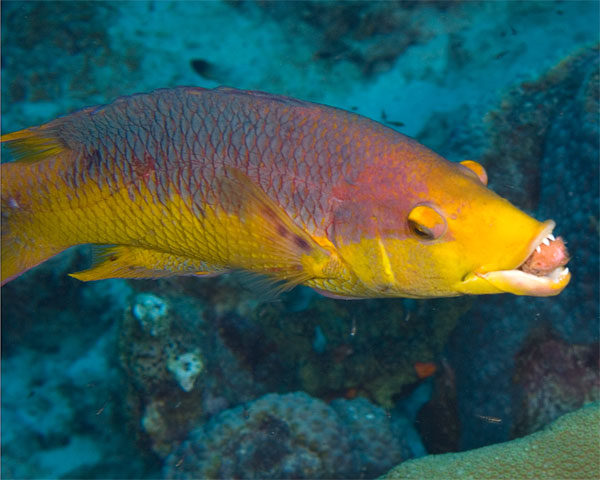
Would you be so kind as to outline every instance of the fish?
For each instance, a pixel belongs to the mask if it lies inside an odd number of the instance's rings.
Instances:
[[[119,278],[209,277],[240,270],[266,278],[283,291],[303,284],[326,296],[347,299],[393,297],[426,298],[505,293],[536,296],[557,295],[568,285],[571,275],[564,262],[546,259],[542,271],[526,271],[521,268],[543,243],[553,243],[554,220],[538,221],[487,188],[487,171],[476,161],[450,162],[413,139],[368,118],[341,109],[257,91],[217,88],[179,87],[122,97],[108,104],[86,108],[35,127],[0,136],[14,159],[1,164],[1,225],[2,285],[59,253],[79,244],[93,244],[96,255],[90,268],[70,275],[83,281]],[[563,242],[552,247],[564,253],[555,258],[569,258]]]

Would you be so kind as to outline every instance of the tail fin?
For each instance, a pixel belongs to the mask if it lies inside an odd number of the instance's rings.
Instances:
[[[0,253],[1,273],[0,284],[3,285],[70,246],[50,244],[52,235],[48,235],[48,228],[40,225],[45,216],[40,210],[40,206],[48,196],[47,189],[43,188],[42,182],[47,176],[41,173],[48,168],[47,162],[68,150],[50,128],[43,127],[28,129],[1,136],[0,141],[6,143],[16,161],[0,164],[1,190],[1,246]]]

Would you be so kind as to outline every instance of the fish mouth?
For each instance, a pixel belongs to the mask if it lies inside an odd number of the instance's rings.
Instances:
[[[569,259],[568,254],[561,238],[557,239],[552,235],[555,225],[555,221],[549,220],[543,223],[543,227],[537,237],[532,241],[526,254],[513,269],[484,272],[473,272],[467,275],[461,283],[461,290],[465,293],[510,293],[518,295],[538,296],[542,297],[558,295],[569,283],[571,276],[569,269],[565,266]],[[532,266],[533,260],[543,265],[545,255],[549,255],[552,250],[557,250],[557,256],[549,259],[543,267],[537,268]]]

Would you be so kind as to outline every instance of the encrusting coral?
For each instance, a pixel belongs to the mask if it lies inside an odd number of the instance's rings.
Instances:
[[[564,479],[596,479],[600,477],[600,403],[594,403],[561,417],[543,430],[522,438],[465,452],[439,455],[432,455],[400,464],[381,478],[388,479],[447,479],[451,478],[470,479]]]

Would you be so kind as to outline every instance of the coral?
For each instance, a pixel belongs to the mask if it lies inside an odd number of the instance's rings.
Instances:
[[[513,399],[514,390],[522,387],[513,383],[516,356],[522,350],[529,334],[547,325],[557,337],[570,344],[585,344],[599,341],[599,251],[597,221],[599,184],[597,164],[600,130],[598,120],[598,48],[582,48],[534,80],[518,85],[507,95],[498,109],[488,115],[490,147],[482,159],[490,174],[492,188],[518,205],[527,207],[537,219],[555,219],[557,226],[554,235],[563,237],[572,257],[569,267],[574,273],[570,285],[558,297],[541,299],[503,296],[489,297],[477,302],[469,314],[471,321],[460,323],[449,341],[448,356],[456,372],[461,430],[461,449],[469,449],[509,440],[514,433],[513,420],[521,418],[525,414],[518,411],[524,404]],[[466,349],[464,345],[477,345],[477,349]]]
[[[120,323],[119,360],[127,376],[129,388],[127,411],[132,424],[138,431],[141,425],[140,442],[150,442],[153,451],[161,457],[167,456],[176,444],[186,437],[193,426],[232,405],[251,400],[267,392],[259,377],[270,372],[251,372],[241,367],[239,358],[221,341],[220,330],[225,323],[214,320],[219,310],[230,312],[222,317],[243,326],[253,327],[244,318],[229,311],[242,304],[235,290],[238,286],[220,282],[219,287],[204,289],[192,296],[186,289],[185,278],[180,286],[178,282],[136,282],[134,287],[143,289],[152,284],[153,294],[145,291],[133,295]],[[260,345],[260,337],[256,336],[254,345]],[[276,378],[280,379],[285,372],[281,371]]]
[[[65,337],[70,335],[93,339],[106,330],[111,320],[111,316],[123,306],[115,301],[103,303],[102,298],[111,297],[116,283],[108,284],[105,289],[99,289],[91,284],[84,284],[69,277],[67,273],[82,268],[88,260],[86,247],[69,250],[51,259],[42,268],[30,270],[14,281],[2,287],[1,317],[2,321],[2,353],[8,354],[23,341],[33,347],[48,351],[60,349]],[[92,324],[79,321],[78,316],[84,310],[96,319]],[[99,322],[99,315],[103,315],[103,322]],[[53,288],[40,288],[41,285]]]
[[[570,252],[586,262],[576,262],[572,267],[576,272],[570,286],[561,296],[561,312],[556,308],[547,314],[547,318],[557,318],[554,327],[573,341],[581,342],[591,338],[598,338],[599,298],[600,287],[598,273],[599,269],[600,247],[598,243],[599,177],[597,162],[599,155],[600,120],[598,116],[600,84],[598,47],[580,49],[534,81],[523,82],[504,99],[500,109],[489,114],[490,147],[480,160],[494,171],[497,182],[493,189],[518,205],[532,211],[541,219],[552,218],[557,222],[557,231],[563,233]],[[570,321],[562,321],[567,314]]]
[[[188,439],[166,460],[165,477],[173,478],[346,478],[354,471],[353,458],[347,432],[333,409],[303,393],[284,395],[269,394],[246,406],[241,406],[221,413],[199,428],[193,431]]]
[[[33,100],[54,100],[62,96],[67,88],[66,76],[71,81],[74,91],[84,87],[84,81],[88,82],[87,90],[95,84],[91,77],[94,70],[94,62],[85,61],[85,53],[97,52],[100,59],[109,53],[108,36],[106,30],[101,27],[106,22],[111,21],[112,11],[104,5],[96,5],[79,2],[77,7],[43,2],[29,2],[25,5],[18,2],[8,2],[3,12],[11,26],[11,35],[2,35],[2,42],[6,50],[8,66],[14,73],[19,72],[19,80],[10,83],[10,88],[3,86],[6,101],[16,102],[25,98]],[[77,64],[81,67],[77,72],[65,72],[65,67],[68,63]],[[49,79],[45,89],[36,80],[38,76]],[[22,50],[29,53],[25,59],[19,54]],[[93,29],[89,27],[93,25],[99,25]],[[17,55],[22,58],[17,62]]]
[[[405,438],[409,436],[407,422],[400,415],[391,415],[362,397],[352,400],[338,399],[329,405],[304,393],[268,394],[250,403],[222,412],[194,430],[185,442],[167,458],[164,473],[167,478],[373,478],[412,454]]]
[[[565,479],[597,479],[600,474],[600,439],[598,435],[598,426],[600,422],[600,404],[596,403],[565,415],[543,430],[523,438],[466,452],[430,456],[405,462],[392,470],[382,478],[389,479],[445,479],[450,478],[473,479],[537,479],[542,478]]]
[[[161,298],[155,295],[147,293],[137,294],[133,301],[132,310],[132,314],[139,322],[143,330],[147,332],[152,336],[158,336],[163,335],[169,328],[169,321],[171,317],[168,314],[168,304]]]
[[[80,108],[82,103],[93,104],[120,95],[143,77],[140,71],[141,58],[140,45],[127,42],[114,42],[111,36],[109,25],[113,26],[119,16],[118,9],[108,3],[79,1],[66,3],[57,2],[32,1],[28,2],[4,2],[2,12],[3,27],[2,32],[3,57],[2,66],[10,72],[10,80],[2,83],[2,96],[7,104],[21,106],[8,114],[9,123],[16,122],[13,128],[39,123],[71,109]]]
[[[444,347],[445,341],[460,317],[470,306],[470,299],[437,300],[429,302],[397,300],[354,302],[332,301],[315,295],[299,310],[293,308],[294,301],[300,293],[292,292],[281,302],[264,304],[253,310],[247,319],[229,314],[219,317],[219,329],[222,340],[240,360],[241,364],[255,376],[273,389],[283,387],[288,390],[302,390],[320,398],[351,397],[359,394],[386,408],[394,406],[394,398],[403,394],[405,388],[421,380],[415,365],[435,361]],[[375,355],[372,345],[379,345]]]
[[[256,302],[242,310],[238,302],[222,306],[192,297],[188,291],[166,293],[174,284],[170,282],[154,288],[154,293],[138,293],[132,299],[121,326],[120,358],[132,386],[129,405],[131,418],[150,438],[154,451],[163,457],[169,454],[176,443],[186,437],[191,428],[232,405],[250,401],[269,391],[291,391],[305,389],[311,394],[323,398],[362,396],[390,409],[398,399],[422,380],[419,368],[426,364],[428,374],[435,372],[433,362],[442,350],[445,340],[461,314],[468,308],[469,301],[464,299],[444,300],[433,302],[382,301],[354,303],[337,302],[312,294],[305,298],[307,289],[290,293],[280,302]],[[376,438],[373,432],[380,431],[381,438],[374,443],[372,452],[363,454],[361,475],[389,468],[398,458],[401,447],[383,448],[383,444],[393,445],[393,434],[381,426],[389,420],[384,411],[362,399],[356,399],[354,414],[370,420],[366,425],[381,425],[352,438]],[[221,293],[238,287],[221,283]],[[373,355],[372,344],[379,343],[378,355]]]
[[[553,328],[566,339],[580,343],[598,339],[600,311],[600,245],[598,241],[598,213],[600,209],[598,160],[600,153],[598,139],[600,135],[599,101],[600,83],[598,48],[587,48],[570,57],[557,67],[559,77],[564,76],[560,83],[563,90],[563,99],[548,132],[544,146],[544,154],[541,166],[541,188],[538,213],[541,218],[554,218],[564,235],[570,251],[580,259],[574,267],[576,271],[565,297],[561,295],[562,312],[552,312],[554,319]],[[570,321],[562,321],[562,316],[568,316]],[[544,84],[535,86],[539,89],[544,88]]]
[[[190,422],[203,416],[202,399],[203,394],[199,379],[204,372],[205,361],[202,354],[202,329],[194,335],[182,327],[182,322],[177,310],[171,306],[170,301],[154,294],[141,293],[133,296],[130,306],[124,314],[120,330],[119,351],[121,364],[127,374],[131,389],[129,396],[129,411],[135,424],[142,426],[144,432],[150,437],[154,451],[161,456],[166,456],[171,450],[173,442],[184,438],[188,434]]]
[[[177,383],[181,389],[187,392],[191,391],[196,380],[205,367],[201,351],[201,331],[196,335],[190,335],[183,327],[177,312],[171,308],[168,301],[156,295],[144,293],[133,297],[131,306],[126,312],[122,323],[120,344],[121,362],[131,379],[139,389],[151,394],[165,390],[170,390],[173,383]]]
[[[515,359],[515,367],[514,382],[516,391],[514,397],[516,417],[513,427],[513,435],[518,437],[531,433],[543,427],[561,415],[574,410],[589,402],[600,400],[600,360],[598,343],[587,345],[569,344],[546,329],[532,333]]]
[[[204,365],[201,357],[197,351],[171,355],[167,361],[167,369],[172,373],[182,389],[187,392],[189,392],[193,389],[196,379],[203,369]]]
[[[143,478],[153,475],[148,471],[153,462],[131,442],[130,431],[123,427],[125,421],[123,409],[123,374],[113,360],[116,329],[108,328],[91,340],[77,335],[61,335],[61,349],[38,351],[21,343],[18,353],[2,357],[2,448],[1,477],[6,478]],[[119,302],[117,297],[105,297],[108,301]]]
[[[304,387],[325,398],[362,394],[388,407],[420,381],[413,368],[417,362],[439,364],[439,354],[464,305],[460,302],[340,302],[312,298],[306,289],[278,299],[284,304],[264,305],[227,276],[205,281],[192,278],[129,282],[78,282],[65,274],[86,268],[85,249],[68,251],[2,288],[2,478],[159,478],[161,466],[148,443],[163,457],[195,427],[222,411],[268,392]],[[391,13],[392,3],[262,3],[291,12],[291,28],[278,33],[279,25],[256,15],[236,14],[234,8],[254,8],[254,2],[210,3],[178,2],[13,2],[2,2],[2,121],[6,131],[40,123],[86,105],[102,103],[115,96],[176,84],[214,85],[207,77],[364,111],[370,105],[385,105],[389,119],[418,125],[424,111],[452,108],[465,84],[474,99],[491,90],[487,78],[512,78],[494,60],[497,51],[506,49],[516,65],[534,49],[543,56],[561,45],[549,15],[474,16],[468,11],[450,11],[448,2],[402,2],[403,11]],[[528,311],[503,299],[479,299],[490,307],[472,312],[463,328],[480,334],[457,339],[461,351],[481,353],[465,358],[472,381],[457,380],[462,398],[478,388],[489,392],[485,401],[510,394],[510,385],[497,380],[495,373],[512,380],[511,357],[522,347],[519,326],[537,318],[559,323],[582,336],[594,337],[597,306],[596,251],[589,239],[598,232],[597,208],[586,192],[595,193],[597,93],[597,70],[575,67],[572,76],[585,72],[580,90],[576,81],[534,86],[534,95],[513,96],[505,105],[515,121],[553,122],[551,126],[505,124],[512,146],[500,137],[495,165],[487,164],[493,184],[508,187],[513,200],[532,194],[523,185],[541,185],[540,197],[522,205],[548,204],[538,214],[555,220],[573,255],[573,285],[560,298],[534,302]],[[477,113],[466,105],[464,115],[449,114],[445,123],[432,126],[436,136],[448,132],[437,151],[456,158],[479,158],[465,152],[481,142],[462,134]],[[132,311],[122,315],[128,287],[143,293],[153,292],[168,309],[162,321],[146,330]],[[174,353],[199,355],[204,366],[187,392],[168,367]],[[411,46],[427,38],[429,26],[410,21],[416,5],[433,11],[439,34],[432,46]],[[521,182],[518,175],[496,182],[501,165],[519,155],[519,146],[545,157],[522,155],[508,173],[525,170],[544,179]],[[503,417],[503,424],[485,424],[496,430],[511,422],[503,409],[477,401],[462,404],[464,425],[474,411]],[[585,37],[565,2],[545,8],[580,39]],[[385,424],[383,411],[364,403],[355,412],[374,413],[376,446],[394,428]],[[448,98],[416,96],[424,110],[401,107],[412,104],[413,82],[420,91],[452,92]],[[345,420],[352,450],[370,436],[352,432],[353,421]],[[375,84],[363,78],[389,68],[395,62],[398,68]],[[198,68],[204,77],[193,76],[190,64],[195,58],[211,62]],[[99,459],[87,462],[94,448],[80,438],[95,439]],[[484,40],[484,48],[469,50],[474,35]],[[583,23],[598,16],[585,14],[596,7],[579,9]],[[103,337],[107,350],[95,353],[94,341]],[[457,67],[483,64],[491,68],[464,71]],[[464,83],[445,80],[475,75],[477,80]],[[571,291],[579,296],[565,305],[559,304]],[[535,35],[537,22],[552,38]],[[514,30],[534,30],[534,36],[514,35]],[[450,69],[435,66],[445,62],[447,40]],[[379,460],[359,457],[374,469]],[[113,347],[115,334],[121,336],[118,353]],[[543,105],[541,115],[533,115],[539,101]],[[367,419],[355,426],[372,429]],[[301,297],[307,308],[291,304]],[[447,22],[437,13],[447,7]],[[413,67],[413,52],[423,68]],[[495,326],[482,328],[486,318]],[[493,39],[501,30],[507,37]],[[178,296],[190,299],[186,307]],[[354,476],[365,475],[358,466]],[[95,366],[93,377],[86,366]]]
[[[402,426],[390,421],[391,415],[381,408],[374,405],[365,398],[357,398],[352,400],[338,399],[332,401],[330,405],[337,413],[348,430],[352,449],[356,454],[359,474],[352,477],[372,478],[386,471],[407,456],[403,448]]]
[[[456,2],[429,2],[424,9],[421,2],[393,1],[383,2],[295,2],[284,7],[276,2],[259,2],[260,6],[276,18],[291,19],[296,23],[298,18],[312,27],[312,36],[318,40],[314,58],[331,65],[343,59],[355,63],[366,77],[390,70],[396,61],[410,46],[427,41],[434,33],[424,20],[423,10],[432,7],[441,10],[449,10]]]
[[[541,189],[549,187],[541,183],[545,156],[553,156],[553,152],[547,150],[545,143],[553,141],[548,135],[555,123],[560,123],[568,109],[570,114],[579,116],[585,112],[571,111],[578,102],[588,103],[586,92],[595,81],[592,74],[597,68],[597,51],[593,49],[584,49],[568,57],[534,81],[523,82],[512,89],[503,99],[499,109],[489,112],[486,119],[489,127],[490,146],[481,159],[483,164],[493,168],[496,181],[491,182],[495,190],[521,207],[531,210],[539,205]],[[580,118],[577,124],[565,125],[567,130],[580,130],[582,121],[596,121],[592,118]],[[559,163],[553,168],[563,168]]]

